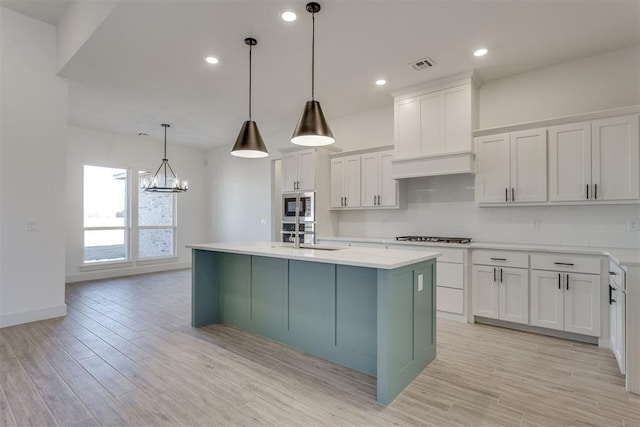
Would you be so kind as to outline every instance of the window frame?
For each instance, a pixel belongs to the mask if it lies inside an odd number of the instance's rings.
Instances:
[[[160,263],[164,261],[170,261],[178,259],[177,252],[177,193],[169,193],[172,197],[172,225],[168,226],[164,225],[160,226],[143,226],[139,225],[139,211],[140,205],[139,200],[139,196],[142,191],[140,187],[143,176],[151,176],[152,172],[139,171],[137,177],[138,190],[136,193],[136,198],[135,203],[136,213],[135,217],[136,223],[135,237],[136,241],[136,255],[135,260],[137,265],[151,264]],[[140,231],[149,229],[170,229],[173,231],[172,236],[172,255],[166,256],[141,257],[139,244],[140,240]]]

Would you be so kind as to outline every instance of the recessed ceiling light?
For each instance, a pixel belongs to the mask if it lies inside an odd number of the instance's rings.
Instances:
[[[478,57],[486,55],[488,52],[489,51],[485,48],[479,48],[481,49],[477,49],[474,53],[474,56]]]
[[[284,21],[288,22],[292,22],[296,20],[297,19],[297,15],[293,11],[287,10],[288,11],[284,11],[281,13],[281,17]]]
[[[215,57],[211,56],[206,56],[208,57],[204,57],[204,59],[207,63],[212,64],[216,64],[220,61]]]
[[[386,84],[386,80],[382,79],[377,79],[379,80],[376,80],[375,84],[379,86],[385,85]]]

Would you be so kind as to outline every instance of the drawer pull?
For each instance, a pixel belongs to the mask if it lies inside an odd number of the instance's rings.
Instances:
[[[554,262],[555,265],[570,266],[574,266],[574,263],[557,262]]]
[[[494,261],[507,261],[507,259],[505,258],[499,258],[491,257],[490,259]]]

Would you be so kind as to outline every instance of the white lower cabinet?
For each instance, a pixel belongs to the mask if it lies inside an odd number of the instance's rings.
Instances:
[[[575,257],[567,263],[564,255],[555,265],[562,268],[553,271],[531,269],[531,325],[596,337],[600,337],[600,299],[601,279],[599,274],[577,273],[571,270],[577,265],[592,265],[597,268],[600,260]],[[532,266],[544,264],[532,256]],[[544,255],[547,259],[550,255]]]
[[[473,315],[519,323],[527,324],[529,319],[528,306],[529,301],[528,270],[523,268],[516,268],[478,265],[473,265]]]

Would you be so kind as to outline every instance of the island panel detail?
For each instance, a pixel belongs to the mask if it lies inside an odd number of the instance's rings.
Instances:
[[[390,270],[261,256],[193,249],[192,326],[197,327],[220,322],[269,338],[337,363],[377,377],[377,399],[387,405],[435,358],[435,258]]]

